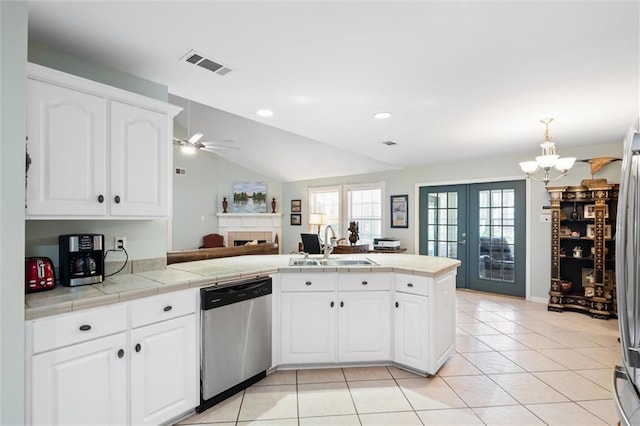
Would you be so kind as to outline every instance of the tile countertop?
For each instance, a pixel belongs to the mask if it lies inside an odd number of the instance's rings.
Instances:
[[[132,274],[118,275],[107,278],[102,283],[75,287],[66,287],[58,285],[52,290],[37,293],[27,294],[25,298],[25,316],[26,320],[120,302],[190,288],[223,283],[238,279],[282,272],[395,272],[429,276],[434,276],[456,268],[461,264],[459,260],[446,258],[404,254],[369,254],[358,255],[332,255],[332,257],[367,257],[375,262],[380,266],[304,267],[290,267],[289,262],[291,257],[302,257],[294,254],[280,255],[250,255],[188,262],[169,265],[166,269]]]

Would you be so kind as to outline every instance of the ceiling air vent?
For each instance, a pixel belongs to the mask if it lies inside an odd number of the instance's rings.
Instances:
[[[234,70],[232,68],[219,63],[208,58],[203,55],[191,50],[185,55],[181,59],[187,62],[198,66],[208,70],[220,76],[224,76]]]
[[[387,141],[383,141],[382,144],[389,146],[397,145],[397,142],[389,140]]]

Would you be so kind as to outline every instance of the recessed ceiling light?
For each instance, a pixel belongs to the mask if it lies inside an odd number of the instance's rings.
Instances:
[[[269,117],[273,116],[273,111],[265,109],[261,109],[257,111],[257,114],[262,117]]]
[[[374,114],[374,118],[381,120],[390,118],[392,115],[392,113],[390,112],[378,112]]]

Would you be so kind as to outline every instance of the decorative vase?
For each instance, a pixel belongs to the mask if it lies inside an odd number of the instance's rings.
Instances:
[[[272,213],[276,213],[276,202],[275,198],[272,198],[271,204],[272,212]]]
[[[223,213],[227,213],[227,209],[228,205],[227,198],[225,197],[223,197],[222,205],[223,209]]]
[[[571,213],[571,220],[578,220],[579,216],[576,207],[576,203],[574,203],[573,210]]]
[[[562,294],[566,294],[567,293],[571,290],[572,286],[572,282],[571,281],[563,280],[560,283],[560,291]]]

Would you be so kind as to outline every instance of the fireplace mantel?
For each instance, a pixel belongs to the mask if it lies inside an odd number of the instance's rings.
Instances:
[[[238,233],[242,233],[242,239],[252,239],[265,240],[269,243],[281,239],[282,213],[217,213],[218,223],[218,233],[224,236],[226,245],[233,246],[233,241]]]

